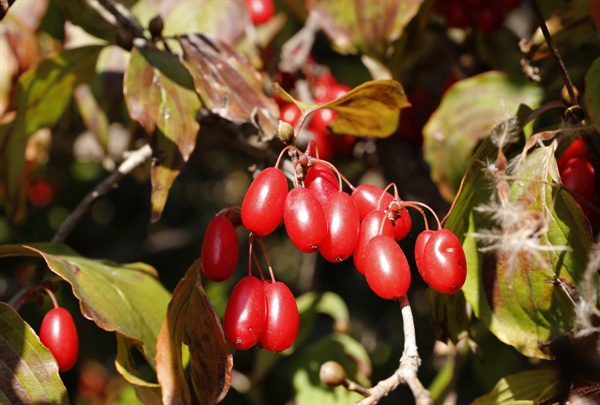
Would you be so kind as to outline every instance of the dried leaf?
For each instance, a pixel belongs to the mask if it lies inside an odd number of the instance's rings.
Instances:
[[[154,48],[134,48],[131,52],[131,56],[124,80],[124,91],[127,107],[132,118],[140,123],[149,136],[154,158],[151,174],[152,182],[152,222],[159,221],[171,187],[175,179],[195,148],[198,131],[200,127],[195,117],[202,106],[193,86],[193,82],[188,72],[175,56]]]
[[[408,100],[401,84],[393,80],[375,80],[364,83],[345,94],[341,97],[318,107],[331,109],[338,114],[337,119],[328,126],[333,133],[360,136],[368,136],[384,138],[394,133],[397,129],[400,117],[400,110],[411,105]]]
[[[206,107],[216,114],[237,124],[254,122],[260,130],[262,140],[267,141],[273,139],[278,123],[278,109],[275,101],[264,93],[262,76],[250,63],[247,58],[236,51],[227,43],[213,36],[189,34],[178,37],[184,53],[184,61],[194,80],[196,90]]]
[[[189,347],[190,355],[190,372],[192,385],[200,404],[212,404],[221,401],[227,393],[231,384],[233,361],[229,346],[225,339],[220,321],[201,284],[201,265],[199,260],[194,262],[176,288],[169,306],[167,316],[161,328],[157,344],[157,375],[162,388],[164,403],[174,403],[189,404],[191,400],[188,386],[184,373],[182,357],[182,343]]]
[[[357,0],[309,0],[306,7],[310,12],[310,17],[329,37],[338,51],[342,53],[363,53],[382,60],[389,52],[390,44],[401,36],[406,26],[418,12],[423,0],[369,1]]]
[[[0,372],[0,402],[7,405],[28,403],[33,404],[69,404],[69,398],[58,372],[58,366],[51,352],[42,344],[34,331],[29,324],[25,322],[15,310],[4,302],[0,302]]]

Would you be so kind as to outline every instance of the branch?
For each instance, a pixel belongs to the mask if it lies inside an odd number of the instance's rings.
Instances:
[[[135,38],[142,38],[146,39],[143,32],[143,29],[139,23],[134,17],[130,15],[126,15],[118,9],[118,3],[116,3],[112,0],[98,0],[99,4],[100,4],[109,12],[114,16],[117,22],[120,26],[125,28],[131,32]]]
[[[3,19],[6,15],[10,6],[17,0],[0,0],[0,21],[4,20]]]
[[[81,219],[89,210],[94,202],[106,194],[124,177],[134,169],[142,164],[151,157],[152,153],[151,146],[147,144],[131,153],[127,157],[115,171],[100,183],[91,191],[83,199],[65,221],[61,225],[52,239],[52,242],[63,242],[72,231]]]
[[[369,395],[364,399],[357,403],[357,405],[369,405],[378,403],[380,399],[386,396],[400,384],[404,384],[408,385],[412,392],[417,405],[430,405],[433,403],[429,391],[422,384],[416,375],[421,362],[417,348],[413,316],[407,296],[404,296],[399,299],[403,320],[403,325],[405,342],[403,355],[400,360],[400,365],[393,375],[384,380],[380,381],[377,385],[367,390]]]

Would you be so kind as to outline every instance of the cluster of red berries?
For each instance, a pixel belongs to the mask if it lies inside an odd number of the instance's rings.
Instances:
[[[252,243],[259,242],[268,264],[268,258],[260,239],[270,234],[283,223],[291,241],[301,252],[318,253],[326,260],[335,263],[347,260],[352,254],[356,269],[364,275],[372,291],[384,299],[397,299],[406,294],[412,280],[409,262],[397,241],[402,239],[411,231],[412,221],[407,209],[412,208],[420,212],[427,223],[424,208],[431,210],[424,203],[401,200],[393,184],[394,195],[374,185],[364,184],[353,187],[329,161],[319,158],[313,142],[304,153],[292,145],[282,151],[291,150],[295,161],[294,187],[289,191],[287,177],[277,164],[260,172],[248,188],[239,211],[240,221],[230,221],[230,214],[235,208],[229,209],[214,218],[209,225],[202,246],[201,261],[205,277],[215,281],[227,279],[234,271],[238,256],[238,243],[234,222],[240,222],[250,234],[250,262],[257,262],[261,279],[252,276],[251,272],[236,285],[227,304],[224,317],[224,333],[229,342],[238,349],[247,349],[258,343],[268,350],[281,351],[292,345],[297,334],[299,318],[293,295],[285,284],[276,281],[269,263],[270,279],[266,281],[252,250]],[[447,294],[458,292],[466,280],[466,258],[460,242],[451,231],[441,228],[438,221],[438,230],[426,230],[420,233],[416,241],[415,256],[418,270],[425,282],[438,291]],[[349,185],[350,193],[343,190],[343,181]]]
[[[486,33],[490,33],[498,29],[502,24],[506,15],[517,7],[521,2],[521,0],[445,0],[437,2],[436,8],[445,18],[448,27],[464,29],[471,27],[475,27],[481,31]]]
[[[598,214],[591,206],[599,207],[600,198],[598,191],[600,191],[600,176],[596,176],[594,165],[590,161],[590,152],[583,138],[577,138],[567,147],[558,160],[557,163],[562,183],[565,188],[573,193],[574,200],[580,205],[584,214],[585,214],[593,229],[597,227],[600,218]]]

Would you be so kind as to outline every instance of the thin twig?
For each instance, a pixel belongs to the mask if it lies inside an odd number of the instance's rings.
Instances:
[[[542,14],[537,4],[536,0],[529,0],[539,25],[549,49],[558,63],[565,85],[569,95],[570,105],[577,105],[578,103],[572,82],[568,73],[565,65],[561,57],[549,31]]]
[[[117,183],[134,169],[142,164],[151,157],[152,153],[150,145],[146,144],[135,151],[130,153],[128,157],[123,161],[116,171],[115,171],[100,183],[91,191],[87,194],[65,221],[61,225],[52,239],[52,242],[63,242],[75,227],[80,220],[89,210],[94,202],[104,195],[108,193]]]
[[[357,405],[370,405],[378,403],[380,399],[386,396],[400,384],[404,384],[408,385],[412,392],[417,405],[430,405],[433,403],[429,391],[422,384],[418,378],[417,374],[421,361],[417,351],[416,337],[413,316],[407,296],[404,296],[399,299],[402,313],[404,334],[405,341],[403,354],[400,360],[400,365],[393,375],[381,381],[376,385],[368,390],[369,396],[357,403]]]
[[[145,38],[144,34],[143,29],[137,20],[132,16],[127,16],[121,12],[118,8],[117,4],[112,0],[98,0],[99,4],[100,4],[109,12],[114,16],[116,20],[119,25],[126,28],[132,33],[134,37],[139,38]]]

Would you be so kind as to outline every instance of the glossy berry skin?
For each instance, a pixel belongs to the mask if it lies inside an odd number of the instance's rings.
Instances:
[[[361,220],[370,212],[374,210],[386,210],[393,199],[392,195],[388,193],[384,194],[384,190],[372,184],[361,184],[353,190],[352,197],[355,201],[359,210]],[[381,199],[381,203],[379,203],[380,197]]]
[[[252,23],[255,25],[259,25],[263,24],[267,22],[272,18],[275,13],[275,8],[273,0],[245,0],[245,4],[251,19]]]
[[[266,304],[265,295],[261,281],[255,277],[251,276],[246,276],[239,281],[232,292],[226,307],[223,322],[224,333],[230,344],[239,350],[246,350],[254,346],[260,339],[265,328],[266,318]]]
[[[234,227],[227,217],[223,215],[217,215],[212,219],[207,228],[204,238],[201,251],[201,257],[202,271],[209,280],[214,281],[223,281],[230,277],[236,267],[239,254],[239,245],[236,232]]]
[[[78,356],[79,346],[78,335],[74,321],[70,313],[64,308],[54,308],[49,311],[43,319],[39,334],[41,342],[51,351],[57,361],[60,372],[65,372],[71,369],[75,364]]]
[[[366,261],[365,257],[367,252],[367,246],[373,237],[380,235],[385,235],[391,237],[394,235],[392,224],[387,218],[386,214],[381,210],[374,210],[367,214],[361,223],[358,241],[354,251],[353,259],[355,267],[361,274],[365,274],[365,265]]]
[[[420,272],[424,265],[425,259],[425,247],[430,237],[434,234],[434,230],[423,230],[417,237],[415,243],[414,251],[417,268]]]
[[[316,196],[323,206],[324,206],[330,196],[339,191],[339,183],[337,178],[333,171],[324,165],[318,164],[309,167],[304,179],[304,183],[307,188],[314,192]]]
[[[395,299],[404,296],[408,290],[411,280],[410,267],[408,261],[401,248],[393,238],[385,235],[379,235],[372,238],[368,245],[365,260],[365,276],[368,284],[372,291],[382,298],[387,299]]]
[[[327,235],[321,246],[320,251],[321,255],[327,260],[331,262],[339,262],[347,259],[354,251],[358,242],[360,227],[360,221],[358,209],[355,202],[350,195],[344,192],[336,192],[330,196],[325,205],[324,210],[328,227]]]
[[[596,174],[593,166],[587,159],[575,157],[570,159],[564,164],[563,168],[560,172],[562,184],[568,190],[575,192],[578,196],[573,196],[574,200],[579,204],[582,210],[592,225],[595,226],[597,214],[585,202],[595,204],[596,200]]]
[[[259,173],[249,187],[242,202],[241,211],[242,224],[251,232],[259,236],[264,236],[274,231],[282,221],[284,206],[288,191],[287,180],[284,173],[277,168],[270,167]]]
[[[392,222],[394,233],[394,238],[397,242],[401,240],[408,235],[412,227],[412,219],[409,212],[406,208],[402,208],[402,209],[394,214],[395,218]]]
[[[297,306],[293,295],[287,286],[283,282],[264,283],[264,292],[266,300],[267,312],[265,329],[260,339],[260,345],[265,349],[276,352],[280,352],[285,350],[292,346],[297,336],[299,328],[299,315]]]
[[[446,229],[439,229],[432,234],[426,244],[421,262],[423,263],[418,269],[424,281],[431,287],[437,291],[446,294],[453,294],[460,290],[466,279],[467,269],[464,251],[460,242],[454,233]]]
[[[293,103],[287,103],[280,109],[280,119],[285,122],[289,123],[292,127],[296,126],[300,119],[302,114],[301,110]]]
[[[582,138],[577,138],[566,148],[560,157],[557,161],[558,168],[561,173],[564,170],[568,161],[573,158],[582,158],[589,161],[589,150],[585,142]]]
[[[322,205],[312,191],[303,187],[297,187],[289,192],[285,202],[284,212],[283,217],[286,230],[289,237],[293,244],[301,251],[307,253],[313,253],[318,250],[327,233],[327,223]]]

